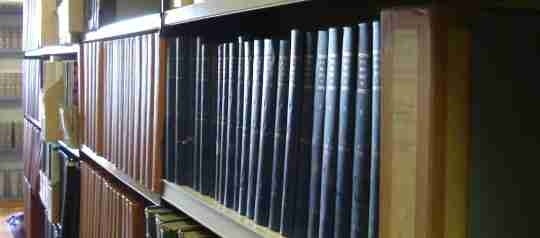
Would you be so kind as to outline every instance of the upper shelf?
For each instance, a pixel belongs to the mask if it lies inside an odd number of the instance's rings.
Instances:
[[[16,49],[4,48],[0,48],[0,58],[11,57],[22,57],[23,55],[23,53],[21,49]]]
[[[79,50],[79,45],[77,44],[74,44],[70,45],[56,45],[46,46],[38,49],[26,51],[25,53],[25,57],[41,57],[45,56],[62,55],[77,54]]]
[[[83,40],[86,42],[91,41],[101,40],[119,37],[133,34],[152,31],[159,30],[161,26],[161,15],[158,13],[152,14],[134,18],[120,21],[102,27],[97,30],[86,33]]]
[[[211,18],[221,16],[250,11],[260,9],[309,1],[310,0],[231,0],[229,1],[208,1],[166,11],[164,15],[164,22],[165,26],[169,26]]]

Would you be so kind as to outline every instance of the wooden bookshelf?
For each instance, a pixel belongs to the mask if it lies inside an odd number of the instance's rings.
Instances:
[[[189,5],[184,7],[167,10],[164,14],[164,26],[171,26],[200,20],[250,11],[267,8],[292,4],[310,1],[308,0],[251,0],[249,1],[235,0],[229,1],[207,1],[200,3]]]
[[[47,56],[60,55],[64,55],[77,54],[79,49],[79,45],[77,44],[73,44],[69,45],[56,45],[46,46],[38,49],[26,51],[24,55],[25,57],[30,58],[42,57]]]
[[[161,15],[157,13],[120,21],[104,26],[97,30],[86,33],[83,38],[83,42],[102,40],[120,37],[147,32],[155,31],[161,29]]]
[[[160,194],[152,192],[127,175],[123,172],[119,170],[111,163],[104,158],[94,153],[91,149],[84,145],[82,145],[80,151],[84,156],[81,156],[81,159],[88,159],[92,161],[117,179],[122,183],[143,197],[147,200],[156,205],[161,205],[161,198]]]
[[[170,182],[163,180],[164,189],[163,194],[163,200],[185,213],[221,237],[250,238],[279,238],[284,236],[267,228],[256,224],[251,220],[238,214],[237,212],[226,207],[217,202],[213,198],[202,195],[189,187],[185,186],[180,186]]]

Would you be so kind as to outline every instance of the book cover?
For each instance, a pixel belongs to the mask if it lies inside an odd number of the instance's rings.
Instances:
[[[226,158],[225,165],[226,169],[225,174],[225,190],[224,205],[230,208],[234,208],[234,185],[236,157],[235,155],[236,143],[236,120],[237,88],[238,60],[237,44],[230,42],[227,47],[228,61],[226,61],[228,72],[226,72],[228,81],[227,88],[227,111],[226,138],[227,142],[226,147]]]
[[[240,175],[239,204],[239,213],[242,215],[246,215],[247,207],[247,196],[249,165],[250,131],[251,127],[250,123],[251,119],[251,102],[252,90],[253,44],[251,41],[245,41],[243,49],[244,61],[244,75],[243,85],[244,89],[242,111],[243,109],[242,117],[243,115],[242,124],[241,155]]]
[[[381,106],[380,93],[381,89],[380,76],[380,47],[381,43],[380,30],[380,23],[376,21],[372,23],[372,97],[372,101],[371,150],[370,177],[369,208],[369,225],[368,238],[377,238],[379,229],[379,180],[380,146],[380,110]]]
[[[234,177],[233,185],[234,187],[234,205],[233,209],[238,211],[239,209],[240,170],[241,166],[242,136],[243,103],[244,87],[244,71],[243,38],[238,36],[236,44],[237,46],[237,54],[238,58],[237,63],[236,97],[235,136]]]

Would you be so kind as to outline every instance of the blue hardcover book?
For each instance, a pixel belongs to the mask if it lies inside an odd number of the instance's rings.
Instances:
[[[287,115],[287,110],[289,74],[289,57],[290,52],[289,47],[289,41],[285,40],[279,40],[279,46],[277,84],[276,100],[275,107],[275,125],[274,130],[273,153],[272,171],[270,201],[269,228],[270,228],[278,232],[280,227],[283,177],[283,167],[285,152],[285,147]]]
[[[315,79],[313,105],[313,123],[311,149],[310,179],[309,202],[308,225],[308,237],[313,238],[319,237],[320,198],[321,180],[322,149],[323,141],[323,130],[325,110],[326,70],[327,72],[328,44],[328,31],[324,31],[318,31],[317,42],[316,64],[315,69]]]
[[[334,237],[348,237],[350,233],[351,199],[352,193],[352,151],[354,139],[354,107],[356,78],[357,40],[357,26],[343,27],[343,32],[341,58],[341,75],[339,89],[339,115],[337,159],[336,185],[334,223]]]
[[[251,107],[252,83],[253,72],[252,74],[253,64],[253,51],[252,49],[253,45],[251,41],[246,41],[243,48],[244,62],[243,60],[244,68],[243,66],[244,71],[243,76],[244,77],[243,84],[244,89],[242,110],[243,110],[242,128],[241,149],[240,181],[239,182],[240,186],[239,191],[239,208],[238,210],[241,215],[246,215],[247,209],[247,195],[249,167],[249,153],[250,131],[251,127],[250,123],[251,119]]]
[[[275,99],[277,80],[277,68],[279,48],[279,41],[268,39],[264,40],[263,78],[261,108],[261,115],[259,141],[259,155],[257,171],[257,179],[255,199],[255,223],[266,226],[268,223],[270,202],[271,172],[272,174],[273,135],[275,124]]]
[[[233,184],[234,188],[234,204],[233,209],[239,211],[239,202],[240,176],[242,141],[242,128],[243,110],[244,78],[244,66],[243,43],[243,38],[239,36],[236,43],[237,47],[237,73],[236,96],[236,105],[235,128],[235,139],[234,162],[234,180]]]
[[[222,52],[222,45],[218,45],[217,54],[217,72],[216,77],[217,81],[216,94],[217,99],[216,102],[216,130],[215,153],[215,165],[214,194],[214,198],[218,201],[221,196],[221,189],[220,185],[221,171],[220,167],[221,163],[220,164],[221,158],[220,148],[221,142],[221,132],[222,128],[221,124],[222,110],[222,90],[221,90],[223,82],[222,81],[222,61],[223,57]]]
[[[261,115],[260,114],[261,93],[262,85],[263,63],[263,42],[260,40],[254,40],[253,47],[253,69],[251,111],[251,118],[250,141],[248,173],[248,184],[247,207],[247,216],[253,220],[255,213],[255,192],[257,181],[257,171],[259,148],[259,132]]]
[[[294,228],[294,237],[307,237],[308,224],[309,204],[310,165],[311,157],[311,151],[312,133],[313,127],[311,115],[313,115],[313,93],[315,61],[316,43],[316,36],[313,32],[308,32],[305,37],[304,64],[303,73],[304,83],[302,99],[302,110],[301,115],[302,121],[300,135],[300,144],[297,168],[297,180],[295,217]]]
[[[165,172],[165,179],[169,181],[175,181],[175,162],[176,158],[175,154],[176,150],[176,125],[179,123],[176,119],[176,82],[177,78],[176,76],[177,66],[178,38],[170,38],[169,41],[169,48],[167,74],[168,74],[167,89],[167,105],[166,116],[167,116],[165,133],[166,139],[166,149]]]
[[[229,76],[229,47],[228,43],[223,43],[222,72],[222,81],[223,79],[222,88],[222,110],[221,125],[222,123],[220,152],[221,156],[220,166],[221,174],[220,182],[221,192],[221,196],[218,201],[225,206],[225,199],[227,191],[226,187],[227,183],[226,179],[227,175],[227,161],[228,157],[227,150],[228,141],[227,134],[227,127],[229,118],[228,113],[228,104],[230,99],[229,94],[229,85],[230,81]]]
[[[369,217],[369,225],[368,238],[378,238],[379,206],[379,173],[380,139],[380,81],[379,73],[380,67],[380,26],[378,21],[372,23],[372,33],[373,31],[372,46],[373,57],[372,66],[372,129],[371,133],[372,137],[371,142],[371,157],[370,180]]]
[[[235,144],[236,135],[235,137],[236,129],[236,94],[237,86],[236,88],[237,76],[237,45],[234,43],[228,43],[227,53],[228,55],[228,61],[226,61],[228,71],[227,76],[228,83],[227,86],[227,95],[228,99],[227,106],[227,122],[226,141],[227,139],[226,148],[226,158],[225,165],[226,169],[225,174],[225,192],[224,205],[230,208],[234,208],[234,200],[235,156],[236,142]]]
[[[367,237],[368,231],[369,191],[369,170],[371,151],[371,85],[371,54],[372,50],[371,35],[371,26],[367,23],[361,23],[358,27],[358,40],[356,98],[355,115],[354,143],[353,162],[352,185],[351,233],[350,237]]]
[[[337,148],[338,136],[338,117],[340,73],[341,33],[339,29],[330,27],[329,32],[328,57],[325,98],[325,105],[323,147],[321,174],[321,187],[320,206],[319,229],[319,237],[324,238],[333,237],[334,214],[336,183]]]

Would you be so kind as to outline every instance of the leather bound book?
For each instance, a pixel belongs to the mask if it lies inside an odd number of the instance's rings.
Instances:
[[[191,80],[194,80],[194,114],[192,120],[194,121],[193,136],[193,153],[191,156],[193,162],[192,163],[193,180],[191,186],[191,187],[200,192],[201,191],[200,182],[200,156],[201,146],[200,142],[201,136],[200,137],[201,121],[201,106],[200,101],[201,88],[201,70],[202,58],[201,56],[202,40],[200,37],[196,37],[195,42],[195,55],[193,55],[195,62],[195,77]]]
[[[337,160],[336,183],[335,211],[334,220],[334,237],[344,237],[350,235],[350,225],[352,186],[352,151],[354,135],[354,110],[353,112],[355,97],[356,71],[357,67],[356,63],[357,55],[357,35],[358,30],[356,26],[343,28],[342,48],[341,57],[341,76],[339,88],[339,118],[338,137]]]
[[[215,89],[216,85],[215,78],[215,54],[216,56],[215,46],[208,43],[202,44],[202,78],[201,103],[202,107],[201,116],[202,120],[201,137],[201,159],[200,173],[201,177],[202,193],[206,195],[212,195],[214,190],[215,154],[216,116],[215,105]]]
[[[178,46],[177,43],[179,38],[173,38],[169,40],[168,67],[167,99],[166,126],[165,135],[166,153],[167,159],[165,163],[165,179],[169,181],[174,181],[174,164],[176,157],[175,151],[176,143],[176,125],[179,124],[176,120],[176,74]]]
[[[355,122],[354,131],[354,144],[352,174],[352,196],[351,219],[351,237],[366,237],[368,232],[369,187],[369,170],[371,150],[371,101],[372,73],[371,64],[372,46],[371,23],[361,23],[358,27],[358,44],[356,86]]]
[[[341,38],[341,31],[337,28],[329,28],[328,58],[326,84],[325,97],[324,131],[323,144],[323,149],[321,173],[321,186],[319,228],[319,237],[324,238],[334,236],[333,229],[334,221],[333,217],[335,208],[336,176],[337,153],[338,131],[339,93],[340,72]]]
[[[244,62],[243,70],[244,68],[243,78],[243,90],[244,92],[242,101],[243,119],[241,120],[242,124],[241,153],[240,177],[239,182],[239,213],[242,215],[246,215],[247,209],[247,197],[249,166],[249,148],[250,136],[251,106],[252,85],[253,49],[253,43],[250,41],[245,41],[243,48]]]
[[[232,43],[228,43],[227,51],[228,57],[226,63],[228,66],[225,68],[228,70],[227,75],[228,84],[227,85],[227,105],[226,142],[227,140],[225,154],[226,152],[225,171],[225,190],[224,205],[230,208],[234,208],[234,195],[235,161],[236,159],[235,154],[236,142],[235,144],[236,136],[235,137],[236,129],[236,106],[237,101],[236,92],[237,88],[236,87],[238,68],[238,59],[237,44],[230,42]]]
[[[275,109],[275,120],[273,148],[273,152],[271,182],[270,201],[269,222],[268,226],[275,231],[279,231],[280,226],[282,194],[283,194],[283,166],[285,154],[285,143],[287,118],[288,94],[290,59],[290,50],[289,41],[285,40],[280,40],[279,43],[278,62],[277,87]]]
[[[228,109],[229,102],[230,98],[229,91],[229,85],[230,81],[229,74],[229,47],[228,43],[223,44],[222,73],[222,81],[223,79],[222,88],[222,113],[221,122],[222,126],[221,135],[222,140],[221,141],[220,150],[221,158],[220,163],[221,177],[220,182],[221,192],[221,196],[218,201],[225,206],[225,199],[227,191],[226,187],[227,187],[227,163],[228,158],[227,149],[228,142],[227,133],[227,127],[229,122]]]
[[[223,95],[222,94],[222,83],[223,85],[222,75],[223,45],[219,44],[217,51],[217,90],[216,96],[217,94],[216,113],[216,127],[215,162],[215,170],[214,195],[214,199],[218,200],[221,195],[221,189],[220,185],[221,177],[221,171],[220,167],[221,163],[221,158],[222,156],[220,148],[222,138],[221,136],[222,124],[221,126],[222,108],[222,103],[221,103]]]
[[[263,74],[260,124],[259,145],[259,155],[257,173],[257,178],[255,200],[255,223],[266,226],[268,223],[270,203],[270,194],[272,166],[273,142],[273,136],[275,124],[275,102],[277,79],[279,45],[279,41],[265,38],[264,43]]]
[[[313,238],[318,237],[319,229],[320,203],[321,178],[322,151],[325,108],[326,75],[328,56],[328,31],[318,31],[315,73],[315,79],[313,105],[313,119],[312,142],[310,174],[310,189],[308,223],[308,237]]]
[[[251,121],[249,151],[248,179],[247,200],[247,216],[252,219],[254,218],[255,204],[255,192],[257,181],[257,170],[259,150],[259,132],[261,116],[260,114],[262,81],[263,67],[263,40],[254,40],[253,45],[253,76],[252,80],[251,115]]]
[[[234,167],[234,179],[233,183],[234,189],[234,204],[233,209],[239,211],[239,190],[240,186],[239,182],[240,178],[241,156],[242,144],[242,130],[243,108],[243,101],[244,87],[243,83],[244,79],[244,71],[243,38],[239,36],[236,43],[237,47],[236,49],[238,58],[237,63],[237,70],[236,97],[235,136]]]

